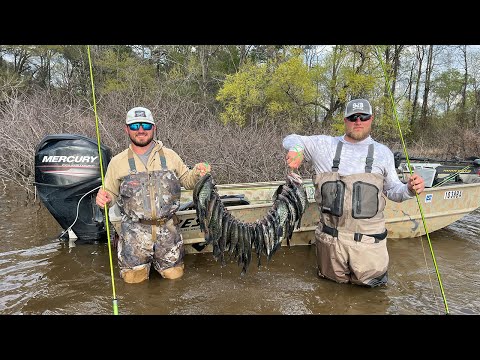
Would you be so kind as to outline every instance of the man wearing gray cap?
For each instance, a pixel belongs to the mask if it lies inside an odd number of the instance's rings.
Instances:
[[[311,162],[315,173],[313,180],[315,188],[315,199],[319,207],[320,221],[315,233],[316,258],[319,276],[341,283],[352,283],[364,286],[373,287],[386,284],[388,279],[387,271],[389,262],[386,242],[387,232],[383,213],[386,203],[385,196],[392,201],[400,202],[411,198],[424,191],[424,181],[419,175],[413,174],[406,184],[402,183],[397,176],[393,154],[389,148],[373,140],[370,135],[372,122],[374,118],[371,104],[366,99],[354,99],[347,103],[344,115],[345,135],[336,137],[324,135],[302,136],[295,134],[288,135],[283,140],[283,146],[288,152],[286,158],[288,166],[293,170],[299,167],[304,158]]]
[[[121,278],[128,283],[137,283],[148,279],[152,263],[161,276],[168,279],[175,279],[182,276],[184,267],[183,260],[184,255],[183,240],[179,231],[175,214],[180,204],[180,188],[192,189],[199,178],[210,171],[210,165],[206,163],[198,163],[190,170],[175,151],[163,146],[162,142],[153,139],[155,127],[155,123],[150,110],[143,107],[133,107],[126,115],[125,131],[131,141],[128,148],[111,159],[106,172],[104,184],[105,188],[98,191],[96,199],[97,205],[103,208],[106,204],[118,205],[122,218],[119,230],[118,256]]]

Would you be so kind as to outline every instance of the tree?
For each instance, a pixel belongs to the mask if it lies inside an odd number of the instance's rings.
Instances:
[[[224,110],[220,114],[220,118],[224,123],[233,122],[243,127],[246,123],[255,123],[265,109],[265,91],[268,82],[267,69],[267,65],[259,65],[249,62],[240,68],[239,72],[232,75],[227,75],[223,86],[219,91],[216,98],[224,106]]]

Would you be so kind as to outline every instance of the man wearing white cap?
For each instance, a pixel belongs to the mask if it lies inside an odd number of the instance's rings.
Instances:
[[[154,139],[155,122],[149,109],[142,107],[135,107],[127,112],[125,130],[131,141],[128,148],[111,159],[105,177],[105,189],[99,189],[96,199],[97,205],[103,208],[106,204],[118,204],[122,217],[119,233],[118,256],[121,277],[128,283],[137,283],[148,279],[152,263],[161,276],[168,279],[175,279],[182,276],[184,267],[183,261],[184,253],[183,240],[179,231],[175,214],[180,204],[180,186],[191,190],[199,178],[211,170],[208,163],[198,163],[190,170],[176,152],[163,146],[162,142]]]
[[[393,154],[389,148],[373,140],[370,135],[372,122],[374,117],[371,104],[366,99],[355,99],[347,103],[344,115],[345,135],[336,137],[324,135],[303,136],[292,134],[284,137],[283,146],[288,152],[286,157],[288,166],[297,170],[304,158],[311,162],[315,172],[313,179],[315,190],[315,199],[320,209],[320,221],[315,233],[316,256],[319,276],[341,283],[351,283],[371,287],[386,284],[388,279],[387,271],[389,260],[386,243],[387,233],[383,211],[386,204],[385,196],[392,201],[400,202],[415,196],[415,190],[419,195],[424,189],[424,181],[419,175],[413,174],[406,184],[402,183],[397,176]]]

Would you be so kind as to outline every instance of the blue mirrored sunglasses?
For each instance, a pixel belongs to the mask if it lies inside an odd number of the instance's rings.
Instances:
[[[370,114],[354,114],[347,117],[348,122],[349,121],[352,122],[356,122],[357,118],[361,118],[360,119],[362,122],[370,120],[371,116]]]
[[[139,130],[140,126],[142,126],[145,131],[151,130],[153,126],[153,124],[149,123],[145,123],[141,122],[143,123],[133,123],[128,125],[129,129],[135,131]]]

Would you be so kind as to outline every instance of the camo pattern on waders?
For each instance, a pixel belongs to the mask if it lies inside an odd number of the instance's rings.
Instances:
[[[315,199],[320,208],[321,220],[315,232],[316,255],[319,276],[333,280],[340,283],[351,283],[373,287],[387,283],[387,271],[389,259],[385,240],[387,236],[383,211],[387,202],[383,196],[383,178],[381,174],[371,173],[372,168],[374,147],[370,144],[366,160],[365,173],[346,175],[339,175],[338,170],[343,143],[339,141],[337,148],[331,172],[314,175],[313,180],[315,187]]]
[[[137,266],[145,265],[149,271],[151,262],[158,272],[183,264],[184,251],[183,240],[178,230],[175,214],[180,204],[181,185],[174,172],[167,169],[163,151],[158,151],[163,170],[140,172],[136,171],[133,153],[129,148],[128,158],[130,167],[130,174],[123,178],[120,187],[120,196],[118,202],[122,215],[121,231],[120,236],[121,240],[118,245],[118,257],[120,269],[130,269]]]

